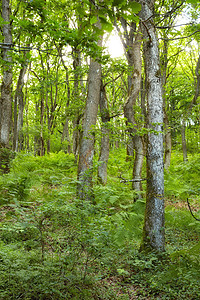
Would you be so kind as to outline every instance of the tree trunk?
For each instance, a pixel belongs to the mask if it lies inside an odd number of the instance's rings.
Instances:
[[[43,134],[44,126],[44,95],[45,94],[41,93],[40,106],[40,156],[44,156],[45,152],[44,143],[44,138]]]
[[[171,130],[169,125],[169,121],[168,118],[167,113],[164,108],[164,116],[165,132],[165,145],[164,162],[164,167],[167,171],[169,169],[171,161],[171,151],[172,147],[171,134]]]
[[[15,110],[14,119],[14,124],[13,143],[13,150],[17,152],[19,149],[19,138],[20,132],[22,128],[23,124],[23,119],[24,101],[23,89],[24,83],[24,79],[27,68],[27,65],[24,65],[20,70],[17,86],[15,93],[15,107],[14,112]],[[17,109],[17,103],[18,105],[18,116],[16,111]]]
[[[79,73],[79,69],[81,65],[81,60],[80,51],[76,49],[73,49],[72,56],[73,54],[73,59],[74,77],[74,89],[73,93],[74,101],[78,101],[77,100],[79,97],[79,80],[80,78]],[[75,156],[75,157],[77,161],[79,151],[80,149],[80,135],[81,135],[80,131],[79,126],[82,116],[78,108],[74,121],[73,119],[73,153]]]
[[[93,128],[96,124],[97,115],[99,102],[100,98],[101,78],[101,66],[99,62],[90,59],[90,63],[88,81],[88,93],[84,115],[83,122],[82,138],[81,138],[79,158],[78,167],[78,179],[77,192],[79,199],[91,200],[93,199],[92,182],[93,163],[94,147],[94,139]],[[102,47],[102,37],[99,37],[98,46]],[[96,26],[100,27],[99,21]]]
[[[165,247],[164,215],[164,182],[163,149],[163,130],[162,126],[163,122],[163,111],[162,88],[162,84],[159,60],[159,54],[156,30],[152,20],[154,5],[154,1],[149,0],[145,2],[141,1],[142,7],[141,16],[145,23],[143,27],[144,37],[144,50],[145,70],[147,86],[147,105],[148,109],[147,114],[147,123],[148,129],[156,130],[158,133],[149,132],[147,136],[147,188],[146,205],[142,244],[141,246],[141,250],[150,251],[148,250],[164,251]]]
[[[71,154],[71,144],[69,132],[69,121],[68,117],[66,117],[65,124],[64,124],[62,136],[61,141],[63,144],[64,140],[67,140],[67,153]],[[66,105],[67,109],[69,107],[70,99],[70,89],[69,80],[68,69],[65,65],[63,61],[62,56],[61,57],[62,61],[66,71],[66,76],[67,92],[67,101]]]
[[[67,117],[66,116],[64,127],[63,125],[63,130],[62,134],[61,143],[63,143],[66,139],[67,141],[67,153],[69,153],[70,155],[71,151],[71,144],[69,132],[69,121]]]
[[[188,161],[187,152],[187,147],[186,142],[185,131],[186,127],[185,125],[185,121],[183,118],[183,121],[181,129],[182,144],[183,156],[183,160],[184,162]]]
[[[65,72],[66,79],[67,97],[66,108],[68,108],[70,103],[70,98],[71,94],[69,80],[69,72],[68,67],[67,67],[63,58],[62,51],[62,47],[58,47],[55,42],[55,44],[58,52],[58,54],[60,57],[61,61],[66,73]],[[67,153],[71,154],[71,144],[69,132],[69,119],[67,115],[65,121],[63,128],[62,136],[61,139],[61,145],[66,139],[68,143],[67,146]]]
[[[140,90],[141,86],[141,71],[142,67],[141,52],[141,42],[142,38],[140,33],[141,29],[139,25],[138,32],[136,32],[136,27],[135,22],[131,24],[129,32],[128,31],[128,25],[127,21],[123,18],[121,18],[121,24],[123,28],[124,34],[124,39],[116,22],[115,21],[115,25],[120,35],[121,39],[127,59],[129,68],[128,83],[128,91],[129,95],[124,107],[124,114],[127,120],[127,124],[129,133],[132,140],[132,143],[129,143],[127,150],[128,153],[135,153],[133,171],[133,178],[134,180],[132,184],[133,189],[137,192],[139,192],[135,198],[135,200],[140,197],[140,193],[142,189],[141,181],[137,181],[137,179],[141,179],[141,175],[143,162],[143,146],[142,137],[138,133],[138,126],[134,116],[136,115],[135,108],[136,102],[139,95]],[[130,145],[133,144],[133,148],[131,152]]]
[[[3,30],[4,43],[3,54],[2,56],[4,65],[3,66],[3,75],[1,88],[0,111],[0,145],[4,147],[9,147],[9,139],[11,119],[11,115],[12,93],[12,56],[10,52],[10,49],[12,45],[12,35],[10,21],[10,0],[2,0],[2,19],[7,23],[2,26]]]
[[[164,167],[166,170],[169,169],[171,160],[171,148],[172,144],[171,139],[171,130],[169,125],[169,121],[167,113],[167,108],[166,101],[167,103],[166,94],[166,90],[167,74],[168,56],[168,52],[169,40],[167,39],[167,35],[165,31],[163,32],[164,36],[163,49],[161,57],[161,62],[162,78],[162,82],[163,102],[164,121],[165,129],[165,134],[164,138],[165,144],[164,142],[165,147],[164,156]]]
[[[95,126],[97,117],[98,107],[100,97],[101,77],[101,65],[97,62],[91,59],[89,71],[88,86],[88,95],[87,99],[83,122],[83,132],[80,146],[80,150],[78,166],[78,197],[81,199],[85,199],[90,200],[93,196],[91,193],[93,164],[94,146],[94,135],[92,132],[93,128],[91,127]]]
[[[103,82],[101,82],[100,104],[100,109],[102,124],[101,132],[102,136],[101,141],[101,146],[99,159],[98,174],[98,180],[100,184],[106,185],[107,181],[107,164],[109,156],[109,133],[110,131],[108,125],[109,120],[110,122],[110,117],[108,109],[108,104],[106,95],[105,86],[103,86]]]
[[[141,35],[138,33],[131,47],[131,51],[129,48],[129,54],[128,58],[129,68],[133,70],[129,79],[129,94],[128,99],[124,107],[124,114],[127,119],[127,124],[129,128],[129,132],[133,142],[134,158],[133,173],[133,177],[134,181],[132,182],[132,186],[135,191],[139,192],[135,198],[135,200],[141,196],[140,193],[142,190],[142,186],[141,181],[136,181],[137,179],[141,179],[141,175],[143,163],[143,146],[142,137],[138,133],[138,126],[135,120],[135,107],[137,98],[138,98],[141,86],[141,71],[142,65],[140,49],[141,47]]]

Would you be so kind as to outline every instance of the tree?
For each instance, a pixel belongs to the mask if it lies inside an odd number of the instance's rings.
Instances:
[[[2,17],[4,21],[2,27],[3,35],[4,39],[2,55],[3,63],[3,75],[1,87],[0,110],[0,145],[4,147],[9,147],[9,140],[11,120],[11,114],[12,92],[12,56],[11,52],[12,42],[12,32],[10,18],[11,9],[9,0],[2,0]]]
[[[100,106],[100,111],[102,123],[101,132],[102,135],[101,140],[99,160],[98,173],[98,180],[101,184],[105,185],[107,182],[107,164],[109,156],[109,135],[110,131],[108,123],[110,120],[110,116],[108,108],[108,103],[106,93],[105,85],[103,85],[103,81],[101,81],[100,100],[99,104]]]
[[[90,61],[88,80],[88,93],[83,120],[83,124],[82,137],[80,145],[80,149],[78,165],[78,180],[77,193],[79,198],[88,200],[92,199],[92,177],[93,167],[94,145],[94,134],[93,130],[96,123],[99,101],[100,97],[101,79],[101,65],[98,61],[91,58]],[[98,46],[101,47],[102,45],[102,36],[100,36],[98,40]],[[97,29],[101,27],[99,20],[97,24],[96,23]]]
[[[142,61],[141,56],[141,46],[142,38],[140,33],[141,29],[139,24],[138,29],[136,24],[137,18],[134,17],[134,21],[129,24],[129,20],[122,16],[120,17],[121,25],[124,33],[122,33],[115,19],[115,24],[123,45],[128,64],[128,96],[124,106],[124,115],[127,120],[127,126],[129,131],[130,137],[132,141],[133,151],[135,155],[134,159],[133,172],[133,181],[132,186],[135,191],[141,192],[142,188],[140,178],[141,180],[141,175],[144,155],[143,150],[143,143],[142,136],[138,133],[139,129],[136,120],[136,106],[141,86]],[[135,12],[138,12],[140,10],[140,6],[135,6]]]
[[[164,175],[163,168],[164,170],[163,161],[163,111],[162,88],[162,84],[160,68],[158,44],[155,26],[154,27],[153,13],[155,1],[148,0],[144,2],[141,1],[142,8],[141,12],[141,16],[143,24],[144,52],[145,71],[146,79],[147,111],[147,127],[149,131],[147,135],[147,189],[146,204],[144,225],[143,234],[143,239],[141,247],[142,250],[147,250],[164,251],[165,247],[164,213]]]

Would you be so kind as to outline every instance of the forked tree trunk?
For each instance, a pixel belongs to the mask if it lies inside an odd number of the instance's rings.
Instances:
[[[95,126],[97,117],[98,107],[100,97],[101,77],[101,67],[100,63],[91,59],[90,62],[88,81],[88,93],[83,121],[83,128],[82,137],[80,145],[80,149],[78,167],[78,179],[77,192],[79,199],[92,200],[93,196],[92,191],[92,177],[93,167],[94,145],[94,141],[93,126]],[[102,46],[102,39],[100,39],[97,45]]]
[[[135,154],[134,160],[133,171],[133,180],[132,186],[135,191],[139,192],[135,198],[135,200],[141,196],[140,193],[142,189],[141,180],[140,182],[143,162],[143,144],[142,137],[138,133],[138,127],[135,116],[136,115],[135,108],[136,102],[139,95],[140,90],[141,86],[141,71],[142,67],[141,52],[141,44],[142,38],[140,33],[141,29],[139,26],[137,33],[135,23],[131,23],[129,33],[128,30],[129,26],[127,22],[124,18],[121,18],[121,24],[123,28],[124,34],[124,39],[116,22],[115,21],[115,25],[119,33],[124,49],[127,59],[129,68],[128,81],[128,98],[125,104],[124,109],[124,114],[127,120],[127,125],[130,136],[132,140],[129,144],[127,150],[127,154]],[[131,143],[133,147],[132,151],[130,151]]]
[[[101,146],[99,159],[98,174],[98,180],[100,184],[106,185],[107,181],[107,164],[109,156],[109,135],[110,131],[108,125],[109,120],[110,122],[110,117],[108,107],[107,97],[106,95],[105,86],[103,86],[103,82],[101,82],[100,104],[100,110],[102,123],[101,132],[102,136],[101,141]]]
[[[9,146],[9,139],[11,120],[11,115],[12,93],[12,55],[10,51],[12,44],[12,35],[10,21],[10,0],[2,0],[2,17],[5,23],[2,27],[3,31],[4,42],[2,58],[3,58],[3,75],[1,87],[0,110],[0,146],[7,147]]]
[[[147,188],[146,205],[142,244],[140,249],[145,251],[152,250],[164,252],[165,246],[164,213],[164,187],[163,144],[163,111],[162,88],[161,74],[160,70],[158,45],[155,27],[153,23],[153,17],[154,1],[149,0],[147,1],[141,1],[142,7],[141,15],[142,19],[145,23],[143,27],[144,37],[144,52],[145,68],[147,87],[147,105],[148,109],[147,116],[147,123],[148,129],[152,129],[157,131],[157,133],[149,132],[147,138]]]
[[[138,133],[138,128],[137,124],[135,120],[135,107],[137,98],[138,98],[141,86],[141,71],[142,65],[140,49],[141,51],[141,36],[138,32],[135,39],[128,52],[128,58],[129,68],[133,70],[129,77],[129,95],[124,107],[124,114],[127,119],[127,123],[129,128],[130,135],[132,139],[133,143],[133,148],[135,156],[134,158],[133,173],[133,178],[134,180],[132,184],[133,189],[137,192],[141,192],[142,188],[141,181],[140,182],[143,162],[143,146],[142,137]],[[141,195],[138,193],[137,198],[140,198]]]

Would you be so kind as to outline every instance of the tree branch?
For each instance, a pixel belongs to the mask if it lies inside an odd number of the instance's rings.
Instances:
[[[188,198],[187,197],[187,202],[190,212],[194,219],[200,222],[200,219],[196,218],[194,215],[190,206]]]

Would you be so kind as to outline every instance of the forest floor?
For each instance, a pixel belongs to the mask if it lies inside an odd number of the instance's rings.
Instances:
[[[139,251],[142,236],[143,222],[145,206],[145,199],[133,202],[133,192],[128,185],[120,184],[114,172],[114,165],[110,164],[109,169],[111,176],[106,187],[94,185],[96,204],[87,203],[76,199],[76,164],[73,157],[62,153],[41,158],[23,155],[19,156],[15,159],[10,173],[0,177],[0,299],[49,300],[71,299],[78,300],[126,300],[137,299],[141,300],[150,299],[198,299],[200,294],[200,223],[193,218],[188,208],[184,188],[188,183],[181,174],[185,175],[184,166],[176,165],[177,170],[175,178],[174,169],[166,178],[165,220],[166,242],[166,250],[165,254],[149,253],[143,253]],[[191,208],[195,216],[199,217],[200,204],[197,194],[189,195]],[[181,184],[177,185],[176,194],[172,194],[174,182],[180,179]],[[126,174],[127,179],[131,174]],[[192,182],[193,188],[196,183]]]

